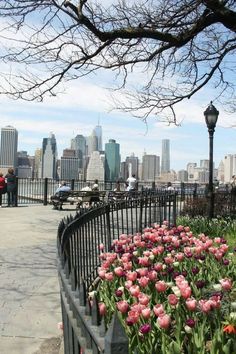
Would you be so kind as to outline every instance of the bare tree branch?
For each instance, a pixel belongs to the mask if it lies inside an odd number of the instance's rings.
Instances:
[[[235,76],[227,74],[230,70],[233,74],[236,69],[236,0],[133,0],[125,1],[121,0],[103,2],[94,0],[34,0],[0,0],[0,15],[1,19],[0,34],[0,46],[1,74],[0,93],[27,100],[41,100],[47,95],[56,95],[64,81],[79,79],[86,75],[90,75],[98,71],[109,70],[116,75],[117,86],[111,88],[121,90],[128,98],[119,107],[146,120],[149,115],[156,115],[161,119],[160,113],[167,112],[165,118],[169,122],[178,123],[174,107],[181,101],[189,99],[206,86],[211,85],[216,88],[216,96],[228,103],[231,111],[235,111]],[[137,77],[143,78],[137,81]]]

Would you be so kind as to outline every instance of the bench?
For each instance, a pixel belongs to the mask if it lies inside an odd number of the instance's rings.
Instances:
[[[110,191],[108,194],[108,201],[117,201],[134,199],[140,196],[142,194],[138,191],[134,190],[130,191]]]
[[[104,201],[106,196],[106,191],[77,191],[73,190],[69,192],[65,192],[61,191],[51,197],[51,202],[53,205],[54,209],[61,210],[62,210],[62,206],[66,203],[68,203],[72,204],[76,203],[76,208],[88,207],[93,206],[96,204]]]

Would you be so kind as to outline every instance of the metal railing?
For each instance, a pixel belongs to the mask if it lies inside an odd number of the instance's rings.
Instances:
[[[209,198],[207,188],[201,185],[196,184],[186,184],[182,183],[180,188],[176,188],[174,191],[177,197],[176,200],[176,214],[178,215],[187,214],[193,217],[197,215],[208,216],[208,212]],[[17,189],[16,193],[17,197],[17,204],[22,205],[41,204],[46,205],[50,203],[50,198],[58,187],[59,181],[47,178],[43,179],[17,178]],[[235,205],[236,197],[236,193],[227,189],[222,190],[216,189],[214,193],[214,206],[215,216],[236,216],[236,210]],[[145,196],[157,195],[162,196],[173,192],[169,192],[166,188],[156,188],[154,183],[145,184],[144,182],[140,181],[138,185],[139,189],[137,193],[129,194],[128,192],[126,199],[128,199],[134,195]],[[114,190],[114,182],[108,182],[99,182],[99,191],[107,191],[107,200],[110,192]],[[72,190],[81,190],[88,182],[75,180],[67,180],[67,184],[71,186]],[[7,194],[2,195],[2,204],[3,206],[7,204]]]
[[[134,234],[141,231],[145,226],[151,226],[153,221],[159,223],[165,219],[170,223],[176,223],[176,192],[168,194],[149,195],[120,201],[115,201],[90,210],[81,210],[74,218],[70,216],[62,220],[58,229],[58,263],[62,313],[64,328],[64,338],[65,354],[70,354],[81,353],[103,353],[107,354],[128,353],[128,339],[116,315],[113,320],[111,325],[106,333],[99,317],[98,305],[95,297],[92,306],[89,301],[88,293],[97,278],[97,269],[100,264],[100,256],[99,246],[102,242],[107,250],[111,249],[113,239],[124,233],[129,234]]]

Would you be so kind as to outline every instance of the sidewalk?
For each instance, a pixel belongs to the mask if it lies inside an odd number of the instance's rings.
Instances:
[[[60,211],[52,210],[51,206],[22,206],[15,208],[0,208],[0,215],[0,354],[58,354],[63,352],[61,344],[62,340],[62,333],[57,327],[57,323],[61,321],[60,299],[56,263],[56,239],[58,223],[66,215],[76,213],[72,205],[70,210]]]

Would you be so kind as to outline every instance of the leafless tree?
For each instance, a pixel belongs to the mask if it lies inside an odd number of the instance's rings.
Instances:
[[[130,105],[125,104],[124,109],[140,115],[145,119],[151,114],[158,115],[162,112],[169,109],[172,114],[170,121],[176,122],[174,106],[185,99],[189,99],[209,84],[215,88],[216,97],[227,103],[230,110],[235,111],[236,29],[236,0],[117,0],[111,1],[79,0],[67,0],[63,1],[55,0],[0,0],[0,40],[1,76],[0,91],[21,99],[40,100],[46,95],[55,95],[64,81],[72,80],[98,71],[109,70],[116,74],[118,89],[127,93],[130,97]],[[132,87],[133,73],[141,75],[140,82],[135,81],[135,94]]]

